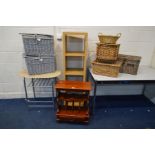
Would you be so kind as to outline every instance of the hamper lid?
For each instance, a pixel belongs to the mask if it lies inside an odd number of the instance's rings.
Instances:
[[[123,54],[119,54],[118,57],[118,58],[130,60],[136,61],[140,61],[142,57],[141,56],[127,55]]]
[[[35,33],[37,34],[27,33],[19,33],[23,36],[21,37],[28,38],[39,38],[43,39],[41,38],[45,39],[49,39],[53,38],[53,35],[45,34],[39,34]]]

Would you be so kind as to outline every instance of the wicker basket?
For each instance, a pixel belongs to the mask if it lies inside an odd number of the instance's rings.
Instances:
[[[119,73],[120,68],[122,63],[122,61],[118,61],[114,64],[101,63],[96,61],[96,59],[93,63],[92,61],[92,72],[95,74],[106,76],[113,77],[117,77]]]
[[[55,63],[55,58],[53,57],[37,57],[25,56],[25,59],[27,67],[28,73],[31,75],[42,74],[54,72],[56,68]]]
[[[98,37],[101,43],[110,44],[116,44],[116,41],[120,38],[121,34],[122,33],[120,33],[115,36],[107,35],[103,35],[101,32],[100,34],[99,32]]]
[[[54,37],[51,35],[35,34],[22,34],[23,41],[24,45],[25,54],[29,56],[54,56]]]
[[[141,59],[141,57],[139,56],[135,56],[129,55],[119,54],[119,55],[118,59],[122,61],[123,62],[121,67],[120,70],[121,73],[125,73],[135,75],[137,74],[138,69]]]
[[[114,61],[118,59],[118,55],[120,44],[105,44],[97,43],[97,59],[101,59],[101,60],[106,62],[109,61]]]

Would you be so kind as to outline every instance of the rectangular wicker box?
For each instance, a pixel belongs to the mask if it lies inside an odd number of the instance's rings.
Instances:
[[[95,74],[106,76],[113,77],[117,77],[119,73],[120,68],[122,63],[122,61],[115,61],[117,62],[113,64],[103,63],[97,62],[96,59],[93,63],[92,61],[92,72]]]
[[[101,33],[100,34],[99,32],[98,37],[101,43],[112,44],[116,44],[116,41],[121,37],[121,33],[120,33],[115,36],[109,35],[105,35]]]
[[[52,35],[36,34],[22,34],[23,42],[24,46],[25,54],[31,56],[49,56],[49,55],[53,56],[54,54],[54,37]]]
[[[50,73],[55,71],[55,58],[53,57],[37,57],[25,56],[25,59],[27,67],[28,72],[30,75],[41,74]]]
[[[116,61],[118,58],[118,56],[120,44],[107,44],[97,43],[97,55],[96,53],[98,61],[99,59],[105,62],[112,61]]]
[[[135,56],[129,55],[119,54],[119,55],[118,59],[122,61],[122,65],[120,69],[121,74],[122,73],[125,73],[135,75],[137,74],[139,65],[141,60],[141,57],[139,56]]]

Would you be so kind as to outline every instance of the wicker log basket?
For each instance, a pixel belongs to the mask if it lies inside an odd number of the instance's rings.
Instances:
[[[120,33],[115,36],[109,35],[105,35],[101,33],[100,34],[99,32],[98,37],[101,43],[108,44],[116,44],[116,41],[121,37],[121,33]]]

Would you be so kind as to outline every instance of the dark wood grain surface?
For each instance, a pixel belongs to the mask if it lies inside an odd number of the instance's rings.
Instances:
[[[57,82],[55,86],[56,89],[59,90],[57,89],[66,90],[78,90],[81,91],[79,90],[84,91],[90,91],[92,89],[91,84],[90,82],[86,82],[76,81],[65,81],[61,80]]]

